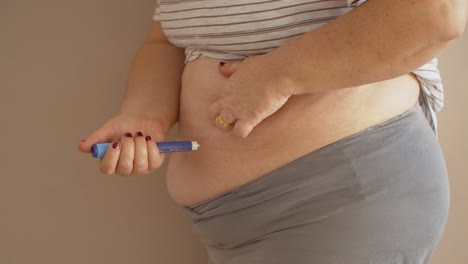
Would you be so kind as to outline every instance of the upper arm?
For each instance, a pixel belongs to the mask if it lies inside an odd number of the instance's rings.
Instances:
[[[153,0],[155,3],[155,7],[153,17],[153,21],[154,21],[146,37],[145,42],[149,43],[160,42],[168,42],[168,40],[162,28],[160,20],[160,0]]]
[[[160,42],[169,42],[161,26],[161,23],[158,21],[154,21],[149,31],[146,36],[145,42],[151,42],[149,43]]]

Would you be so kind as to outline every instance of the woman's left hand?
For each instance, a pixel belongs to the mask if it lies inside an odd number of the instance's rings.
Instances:
[[[224,66],[218,65],[220,73],[229,79],[221,89],[221,97],[209,107],[209,117],[216,127],[222,130],[226,131],[243,138],[247,137],[256,126],[262,121],[280,109],[287,101],[291,95],[291,83],[285,78],[272,66],[271,59],[267,54],[251,56],[241,61],[225,61]]]

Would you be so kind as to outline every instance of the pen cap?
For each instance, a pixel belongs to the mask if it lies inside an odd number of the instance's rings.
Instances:
[[[106,152],[109,146],[109,144],[94,144],[91,149],[92,155],[93,157],[98,158],[102,158]]]

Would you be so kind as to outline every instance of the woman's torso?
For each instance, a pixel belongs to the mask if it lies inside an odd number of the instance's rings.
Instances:
[[[197,140],[201,146],[197,151],[175,154],[170,157],[167,172],[167,184],[169,193],[176,204],[187,206],[192,205],[229,191],[258,178],[312,151],[386,120],[403,112],[418,102],[420,85],[412,73],[394,79],[357,87],[335,90],[325,93],[294,96],[277,112],[260,123],[247,138],[242,139],[225,133],[214,127],[208,117],[208,107],[218,99],[220,89],[227,79],[220,74],[217,67],[219,60],[206,57],[202,57],[187,64],[182,75],[182,84],[179,113],[179,140]]]

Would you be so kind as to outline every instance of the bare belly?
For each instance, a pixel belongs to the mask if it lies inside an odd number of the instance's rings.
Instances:
[[[187,64],[183,72],[179,114],[179,140],[197,140],[201,146],[197,151],[171,154],[167,170],[167,185],[169,194],[176,204],[188,206],[201,202],[250,182],[288,163],[324,146],[402,113],[417,103],[420,90],[420,86],[413,74],[405,75],[394,79],[363,86],[334,90],[329,92],[296,96],[292,96],[280,110],[260,123],[244,140],[222,132],[213,126],[208,118],[208,107],[218,98],[220,89],[227,79],[218,72],[217,65],[220,60],[202,57]]]

